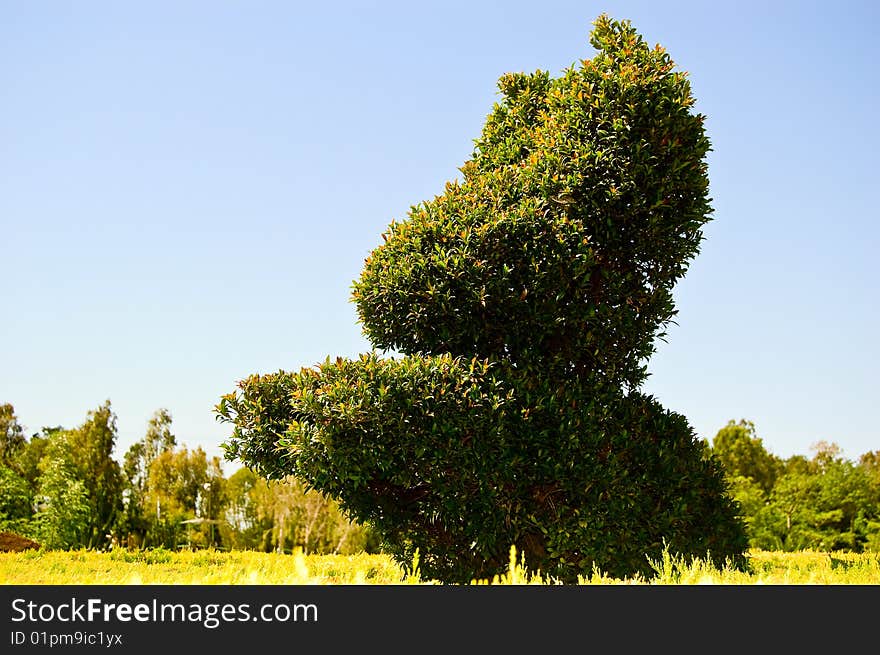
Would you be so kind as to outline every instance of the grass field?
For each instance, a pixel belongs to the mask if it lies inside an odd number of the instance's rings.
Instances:
[[[285,554],[243,551],[225,552],[207,550],[176,552],[161,550],[96,552],[31,550],[17,553],[0,553],[0,585],[84,584],[138,585],[147,584],[323,584],[434,584],[415,575],[407,576],[388,556],[363,554],[354,556]],[[863,554],[806,552],[794,553],[750,551],[751,572],[721,570],[699,561],[687,564],[668,557],[653,564],[658,575],[650,579],[615,579],[596,573],[581,584],[772,584],[866,585],[880,584],[880,553]],[[526,576],[511,552],[511,567],[505,575],[491,580],[475,580],[473,584],[554,584],[538,576]]]

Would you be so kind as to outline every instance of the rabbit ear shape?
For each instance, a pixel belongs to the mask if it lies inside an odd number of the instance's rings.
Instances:
[[[701,228],[711,215],[705,156],[709,148],[701,117],[693,114],[689,83],[662,50],[650,50],[629,24],[599,17],[594,33],[603,48],[590,60],[553,78],[545,71],[505,74],[499,81],[502,97],[489,114],[469,160],[462,165],[463,181],[446,185],[444,193],[413,207],[404,221],[393,224],[366,262],[352,294],[364,332],[374,347],[402,352],[498,358],[561,375],[600,375],[620,385],[637,388],[645,378],[645,364],[675,311],[671,290],[699,249]]]

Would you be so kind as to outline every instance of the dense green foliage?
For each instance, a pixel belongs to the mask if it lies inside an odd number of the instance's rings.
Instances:
[[[292,468],[294,473],[340,501],[344,508],[386,537],[386,549],[402,563],[409,563],[419,547],[422,570],[431,578],[448,579],[452,570],[461,581],[495,575],[507,562],[510,544],[517,544],[529,562],[549,576],[572,579],[595,565],[615,576],[647,571],[645,552],[660,552],[664,540],[676,551],[716,552],[739,536],[738,526],[728,520],[734,509],[723,497],[723,481],[713,461],[701,459],[702,450],[685,420],[642,395],[590,397],[573,382],[560,388],[487,360],[466,362],[448,355],[390,360],[365,355],[358,361],[341,360],[293,374],[253,377],[243,383],[240,397],[225,401],[226,412],[252,416],[258,403],[263,417],[279,416],[272,432],[289,431],[277,443],[293,456],[289,459],[271,458],[269,475]],[[235,455],[248,461],[273,444],[258,440],[237,442],[256,451],[235,451]],[[268,388],[275,389],[274,406],[266,405]],[[290,426],[285,418],[291,412],[297,419]]]
[[[27,521],[33,512],[33,491],[25,479],[14,469],[0,464],[0,525],[8,529]]]
[[[46,428],[27,441],[11,405],[4,405],[9,433],[23,435],[13,453],[0,464],[0,531],[26,536],[51,549],[70,549],[214,547],[289,552],[298,547],[309,553],[352,553],[375,550],[375,540],[367,528],[349,521],[334,502],[314,491],[306,491],[298,481],[269,481],[244,468],[226,480],[218,457],[208,459],[203,449],[178,448],[171,427],[171,413],[160,408],[149,422],[146,434],[124,453],[122,466],[111,456],[116,442],[116,418],[108,402],[88,414],[86,422],[74,429]]]
[[[880,549],[880,478],[878,464],[880,451],[864,453],[857,464],[842,457],[838,446],[822,442],[814,445],[815,456],[810,460],[798,455],[784,460],[766,451],[751,421],[730,422],[714,438],[711,451],[723,463],[731,493],[741,507],[741,516],[747,522],[750,547],[768,550],[798,551],[803,549],[864,551]]]
[[[448,183],[443,194],[412,208],[406,220],[392,223],[352,290],[364,332],[377,349],[400,351],[405,357],[384,360],[373,354],[300,371],[248,378],[218,404],[218,417],[235,425],[226,453],[270,477],[294,474],[379,531],[387,548],[404,566],[418,549],[425,574],[450,583],[502,572],[512,543],[525,554],[526,565],[569,582],[597,567],[619,576],[645,572],[666,543],[678,555],[741,558],[747,541],[716,460],[706,458],[687,421],[637,392],[656,342],[675,313],[671,290],[697,252],[710,211],[705,157],[710,147],[686,80],[661,47],[650,48],[629,24],[600,16],[590,37],[597,54],[553,79],[545,72],[505,75],[499,82],[502,98],[490,115],[460,181]]]

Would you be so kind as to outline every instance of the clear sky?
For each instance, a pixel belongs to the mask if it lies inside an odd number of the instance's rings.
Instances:
[[[880,320],[877,286],[878,220],[878,2],[411,2],[309,3],[287,2],[41,2],[0,0],[0,229],[4,312],[0,327],[0,402],[11,402],[29,435],[44,426],[74,427],[108,398],[118,417],[117,457],[142,435],[154,410],[170,410],[179,443],[218,455],[230,428],[214,421],[213,406],[247,374],[314,365],[328,355],[354,356],[366,350],[349,288],[389,221],[404,218],[410,206],[441,193],[466,159],[497,96],[496,80],[507,71],[561,70],[594,54],[587,37],[599,13],[629,19],[650,44],[661,43],[689,77],[712,144],[708,169],[715,212],[700,253],[675,291],[680,315],[652,361],[646,391],[688,418],[699,435],[709,439],[730,419],[751,419],[768,449],[781,457],[809,453],[814,441],[835,441],[851,459],[880,447],[878,383]]]

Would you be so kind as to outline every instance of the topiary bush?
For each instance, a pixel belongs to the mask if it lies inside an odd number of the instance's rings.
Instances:
[[[639,392],[655,342],[675,314],[671,290],[697,252],[711,211],[705,157],[710,148],[686,78],[661,47],[650,48],[629,24],[600,16],[590,39],[598,54],[554,78],[543,72],[505,75],[499,83],[501,93],[459,181],[447,183],[444,194],[412,208],[405,221],[392,222],[352,290],[364,332],[377,349],[399,351],[397,359],[368,354],[355,361],[338,358],[298,372],[249,377],[219,402],[217,416],[235,427],[225,452],[270,478],[293,474],[334,499],[357,520],[371,524],[400,564],[408,565],[418,549],[422,574],[445,582],[466,582],[506,571],[511,543],[525,556],[526,566],[570,583],[598,568],[612,575],[652,574],[649,560],[662,552],[740,561],[748,543],[716,459],[707,456],[686,419]]]

